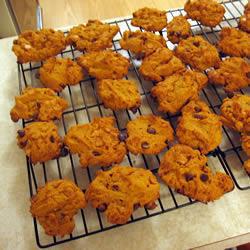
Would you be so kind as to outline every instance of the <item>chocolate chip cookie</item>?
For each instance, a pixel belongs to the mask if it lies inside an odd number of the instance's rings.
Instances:
[[[237,91],[241,88],[247,87],[250,83],[250,64],[245,60],[241,58],[237,57],[232,57],[226,59],[219,64],[219,69],[213,70],[208,72],[209,81],[214,84],[224,86],[224,90],[227,92],[232,92]]]
[[[63,142],[61,138],[58,133],[58,129],[56,125],[52,122],[35,122],[28,125],[23,129],[17,131],[17,136],[18,146],[23,149],[25,153],[29,158],[34,165],[39,162],[42,163],[58,157],[60,156],[63,146]]]
[[[181,40],[186,39],[192,35],[191,30],[191,26],[187,20],[186,17],[182,16],[175,16],[177,17],[173,17],[173,19],[168,23],[167,28],[167,36],[169,40],[170,41],[175,44],[180,42]]]
[[[250,174],[250,159],[249,159],[245,161],[243,165],[243,166],[248,174]]]
[[[120,28],[116,25],[111,25],[104,23],[103,23],[98,20],[89,20],[87,24],[85,25],[81,24],[72,28],[69,32],[66,39],[67,43],[68,44],[73,45],[77,50],[81,51],[85,51],[89,52],[94,51],[99,51],[112,47],[112,40],[114,36],[118,33],[119,29]]]
[[[219,55],[217,49],[203,38],[200,36],[193,36],[195,37],[190,37],[184,40],[181,40],[175,52],[176,52],[176,56],[180,58],[184,63],[188,64],[195,69],[202,71],[208,69],[206,68],[214,67],[218,67],[220,60]]]
[[[161,162],[158,174],[167,185],[175,190],[179,193],[187,196],[191,198],[199,201],[205,203],[218,199],[224,194],[233,190],[234,186],[232,179],[228,175],[221,172],[212,173],[212,172],[208,166],[206,166],[207,158],[197,150],[195,150],[190,147],[185,145],[177,144],[170,149],[164,156]]]
[[[77,63],[73,61],[69,58],[55,58],[55,57],[47,60],[39,70],[39,73],[40,79],[43,85],[48,88],[52,89],[57,92],[59,92],[63,90],[67,85],[75,85],[79,83],[84,77],[82,69]]]
[[[125,31],[121,40],[120,41],[121,48],[128,50],[129,50],[133,53],[134,53],[137,58],[142,58],[151,54],[158,48],[161,48],[166,47],[166,42],[164,38],[162,36],[154,34],[150,32],[146,32],[136,31],[135,32],[129,31]]]
[[[248,156],[250,157],[250,134],[248,133],[243,133],[241,136],[242,148],[247,155]]]
[[[120,79],[126,75],[128,71],[129,65],[130,65],[129,60],[120,54],[109,50],[105,50],[107,51],[93,52],[82,55],[81,56],[77,58],[77,63],[86,70],[88,71],[89,75],[90,75],[97,78],[98,79]]]
[[[158,116],[150,115],[144,115],[139,117],[134,120],[128,122],[127,127],[127,133],[128,137],[126,140],[126,145],[129,151],[135,154],[156,154],[160,153],[163,149],[167,147],[168,141],[172,141],[174,138],[173,130],[169,122],[164,120]]]
[[[53,180],[48,182],[47,182],[45,186],[41,187],[37,190],[37,194],[31,198],[31,202],[30,211],[33,217],[37,218],[39,222],[44,229],[46,234],[52,236],[62,236],[67,235],[72,233],[75,226],[74,220],[73,218],[76,213],[77,215],[78,210],[86,207],[86,203],[84,193],[74,183],[69,180]]]
[[[94,166],[109,166],[115,163],[120,163],[123,159],[126,153],[126,148],[124,142],[120,141],[119,137],[119,133],[118,129],[114,127],[115,118],[111,117],[105,117],[101,118],[96,118],[90,123],[81,125],[77,125],[70,128],[64,139],[64,143],[68,146],[71,152],[79,155],[81,167]]]
[[[239,24],[239,28],[244,31],[250,33],[250,2],[245,6],[244,15],[240,17]]]
[[[159,83],[151,89],[151,95],[156,98],[159,105],[158,110],[164,112],[168,112],[174,114],[180,111],[182,107],[188,103],[191,100],[198,98],[200,90],[206,85],[208,80],[205,74],[198,72],[187,70],[186,72],[179,74],[175,74],[168,77],[163,81]]]
[[[12,121],[16,122],[20,119],[33,119],[43,121],[47,121],[51,120],[60,119],[64,110],[66,109],[68,105],[67,101],[57,96],[53,90],[46,88],[33,88],[29,87],[29,88],[24,89],[21,95],[15,97],[15,106],[11,109],[10,114]]]
[[[113,110],[118,110],[127,109],[136,110],[141,104],[141,98],[137,86],[135,82],[130,80],[118,80],[106,79],[98,82],[98,94],[103,102],[104,106]]]
[[[140,74],[144,77],[145,80],[157,81],[156,82],[162,81],[167,77],[173,75],[173,74],[182,72],[186,70],[185,66],[179,58],[175,57],[172,51],[166,48],[158,48],[155,52],[148,56],[144,58],[140,67],[139,70]]]
[[[155,176],[150,171],[145,169],[126,166],[114,166],[111,170],[105,171],[98,171],[96,176],[87,189],[86,194],[86,200],[91,203],[92,206],[105,214],[109,223],[116,224],[125,224],[129,219],[135,209],[144,206],[149,209],[152,209],[156,207],[155,201],[159,198],[159,194],[160,186]]]
[[[188,17],[194,20],[198,21],[203,25],[211,27],[214,27],[219,24],[222,20],[225,12],[225,8],[215,0],[188,0],[185,4],[184,9],[187,13]]]
[[[66,46],[66,41],[64,35],[64,33],[60,31],[56,31],[52,29],[42,29],[35,31],[25,31],[21,33],[18,37],[18,39],[13,41],[13,45],[12,49],[17,57],[18,62],[23,63],[41,61],[45,60],[53,56],[55,56],[64,50]]]
[[[195,149],[199,149],[203,154],[206,154],[213,150],[221,143],[222,137],[222,124],[219,116],[211,112],[208,108],[203,108],[206,104],[199,100],[193,100],[182,109],[182,116],[179,118],[177,127],[176,132],[178,140],[181,144],[187,145]]]
[[[133,26],[140,27],[147,31],[160,31],[166,27],[167,25],[167,20],[166,11],[162,11],[155,8],[151,8],[145,7],[138,10],[133,13],[133,17],[131,21],[131,23]]]

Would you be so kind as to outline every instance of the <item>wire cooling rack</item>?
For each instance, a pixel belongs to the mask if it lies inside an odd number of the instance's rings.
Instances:
[[[109,23],[119,26],[120,31],[113,40],[113,50],[121,54],[130,59],[132,65],[126,78],[136,80],[142,99],[142,105],[136,114],[129,111],[114,112],[108,109],[105,109],[96,92],[96,82],[94,78],[88,77],[75,86],[68,87],[59,94],[68,101],[70,107],[63,114],[62,120],[57,122],[60,134],[63,136],[68,130],[70,126],[90,122],[95,116],[104,116],[113,115],[116,119],[116,125],[119,130],[124,130],[128,121],[140,115],[152,113],[159,115],[170,122],[174,129],[176,128],[177,119],[179,115],[172,116],[158,112],[156,104],[150,95],[150,89],[154,86],[152,82],[145,81],[139,76],[138,69],[140,63],[127,51],[120,48],[119,41],[124,30],[137,30],[139,29],[130,25],[131,18],[126,18],[113,21]],[[46,163],[33,166],[27,157],[27,167],[30,193],[31,197],[35,194],[38,187],[44,185],[47,181],[60,178],[65,178],[73,180],[84,192],[89,184],[94,177],[95,173],[99,168],[88,168],[84,169],[79,166],[79,161],[78,156],[69,154],[67,157],[59,158]],[[237,187],[242,190],[250,188],[250,179],[241,165],[246,158],[246,156],[241,148],[239,134],[223,127],[223,141],[219,147],[208,155],[208,164],[212,169],[223,171],[231,175]],[[121,165],[130,165],[136,167],[140,166],[151,170],[157,177],[161,186],[160,198],[157,202],[157,208],[153,210],[148,210],[145,208],[141,208],[135,211],[128,224],[190,205],[196,202],[195,201],[176,193],[161,182],[157,175],[160,160],[165,151],[160,154],[155,156],[140,155],[136,156],[128,153]],[[76,226],[72,234],[63,238],[46,236],[35,218],[34,223],[36,240],[39,247],[43,248],[52,246],[111,229],[120,225],[112,225],[107,222],[105,216],[89,206],[85,209],[80,211],[75,217]],[[218,39],[219,32],[224,26],[237,27],[237,21],[242,14],[247,1],[230,0],[223,3],[225,7],[226,11],[224,18],[220,25],[212,29],[205,27],[194,21],[190,21],[194,35],[201,35],[207,39],[211,43],[215,44]],[[37,76],[37,72],[42,63],[18,64],[19,85],[20,91],[29,85],[36,87],[41,86]],[[222,88],[218,88],[209,84],[201,93],[201,98],[206,101],[211,108],[215,113],[219,113],[219,109],[222,102],[226,95]],[[80,55],[80,52],[69,47],[58,56],[74,59]],[[167,11],[169,21],[175,16],[186,13],[181,9]],[[168,48],[174,49],[174,45],[167,41]],[[241,93],[248,93],[250,89],[243,89]],[[163,30],[161,34],[166,38],[166,30]],[[31,121],[22,121],[24,126]]]

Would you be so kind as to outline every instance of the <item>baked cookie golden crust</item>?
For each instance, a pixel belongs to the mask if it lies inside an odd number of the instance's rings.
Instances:
[[[245,57],[250,58],[250,45],[249,47],[250,41],[250,34],[234,28],[233,28],[226,27],[221,30],[220,35],[220,39],[218,43],[218,48],[224,53],[231,56],[241,57]]]
[[[97,20],[89,20],[87,24],[85,25],[81,24],[72,28],[69,32],[66,39],[67,43],[68,44],[73,45],[77,50],[82,51],[92,52],[93,51],[99,51],[112,47],[112,40],[119,30],[119,27],[115,25],[111,25],[104,23],[101,22]]]
[[[250,173],[250,159],[249,159],[245,161],[243,165],[244,168],[249,175]]]
[[[235,95],[230,99],[231,98],[225,98],[221,106],[221,119],[224,125],[225,125],[237,131],[242,132],[250,132],[250,96],[246,95],[239,94]]]
[[[55,158],[59,157],[62,149],[63,143],[61,138],[58,133],[58,129],[56,125],[52,122],[35,122],[28,125],[23,129],[17,131],[17,138],[18,146],[23,149],[25,153],[30,159],[33,164],[45,162]]]
[[[166,27],[167,25],[167,20],[166,11],[162,11],[155,8],[151,8],[145,7],[138,10],[133,13],[133,17],[131,21],[131,23],[133,26],[140,27],[147,31],[160,31]]]
[[[241,136],[242,148],[243,150],[247,155],[248,156],[250,157],[250,135],[247,133],[243,133]]]
[[[53,56],[55,56],[64,50],[66,46],[66,41],[63,32],[59,31],[56,31],[52,29],[44,29],[37,31],[26,31],[22,33],[18,36],[18,39],[13,41],[13,45],[12,49],[17,57],[18,62],[23,63],[41,61],[45,60]]]
[[[73,218],[76,213],[77,215],[78,210],[86,207],[86,203],[84,194],[72,181],[68,180],[55,180],[47,182],[45,186],[41,187],[37,190],[37,194],[32,197],[30,211],[33,217],[37,218],[39,222],[44,229],[46,234],[52,236],[62,236],[67,235],[72,233],[75,226],[74,220]]]
[[[64,142],[69,148],[72,153],[79,155],[80,159],[80,163],[82,167],[93,166],[109,166],[115,163],[120,163],[123,159],[126,153],[125,143],[119,140],[119,130],[113,126],[115,121],[113,117],[105,117],[103,118],[96,118],[90,123],[81,125],[77,125],[70,128],[68,132],[64,138]]]
[[[211,27],[214,27],[219,24],[222,20],[225,12],[225,8],[220,4],[214,0],[188,0],[185,4],[184,9],[187,13],[187,16],[192,19],[198,21],[203,25]]]
[[[250,2],[245,6],[244,15],[240,17],[239,24],[239,28],[244,31],[250,33]]]
[[[117,110],[128,109],[134,110],[138,108],[141,104],[141,98],[137,86],[135,82],[130,80],[118,80],[106,79],[98,82],[98,94],[103,102],[104,106],[113,110]]]
[[[167,142],[174,140],[174,133],[170,123],[157,116],[151,115],[144,115],[139,117],[134,120],[128,122],[127,127],[127,134],[128,136],[126,140],[126,145],[129,151],[134,154],[156,154],[160,153],[163,149],[167,147]]]
[[[179,58],[175,57],[172,51],[166,48],[158,48],[155,52],[148,56],[144,58],[141,65],[139,69],[140,74],[144,77],[145,80],[149,80],[159,82],[159,81],[163,81],[166,77],[170,76],[176,73],[180,73],[186,70],[185,66]]]
[[[181,40],[175,52],[176,56],[180,58],[184,63],[188,64],[195,69],[202,71],[208,68],[213,67],[218,67],[220,60],[219,55],[217,49],[203,38],[200,36],[193,36],[195,37],[190,37],[185,40]]]
[[[136,31],[135,32],[129,31],[125,31],[121,40],[120,41],[121,48],[128,50],[135,54],[138,58],[142,58],[151,54],[158,48],[162,48],[167,46],[165,40],[162,36],[154,34],[150,32],[146,32]]]
[[[175,44],[180,42],[181,40],[186,39],[192,35],[191,30],[191,26],[187,20],[184,16],[176,16],[168,23],[167,28],[167,36],[169,40],[170,41]]]
[[[183,106],[187,104],[190,100],[197,99],[199,95],[199,91],[206,85],[208,80],[205,74],[198,72],[188,70],[181,74],[175,74],[168,77],[163,81],[159,83],[151,89],[151,95],[156,98],[159,105],[158,110],[164,112],[168,112],[174,114],[180,111]]]
[[[241,88],[247,87],[250,83],[250,64],[245,60],[241,58],[237,57],[230,57],[232,58],[228,58],[223,61],[221,61],[219,65],[219,69],[213,70],[208,72],[208,77],[210,82],[217,85],[221,85],[223,86],[225,91],[228,92],[232,92],[237,91]]]
[[[220,117],[213,113],[209,110],[204,108],[206,104],[199,100],[194,100],[185,106],[182,111],[182,116],[179,118],[176,133],[178,140],[181,144],[187,145],[195,149],[199,149],[203,154],[206,154],[213,150],[221,143],[222,137],[222,124],[220,120]]]
[[[197,150],[195,150],[188,146],[178,144],[174,146],[166,153],[161,161],[160,167],[158,173],[162,180],[170,187],[174,189],[179,193],[187,196],[193,199],[206,203],[220,198],[224,194],[233,190],[234,186],[232,179],[228,175],[221,172],[212,173],[212,172],[208,166],[206,166],[207,158]]]
[[[57,96],[53,90],[46,88],[33,88],[29,87],[29,88],[24,89],[21,95],[15,97],[15,106],[11,109],[10,114],[12,121],[16,122],[20,119],[33,119],[43,121],[47,121],[51,120],[60,119],[64,110],[66,109],[68,105],[67,101]]]
[[[160,186],[155,176],[148,170],[141,168],[137,168],[125,166],[114,166],[111,170],[105,171],[98,171],[95,179],[91,183],[87,189],[86,194],[86,199],[93,207],[98,209],[100,212],[104,212],[107,217],[108,222],[115,224],[123,224],[127,222],[135,209],[144,206],[149,209],[152,209],[156,207],[155,201],[159,198],[159,194]]]
[[[55,58],[55,57],[47,60],[39,70],[39,75],[40,80],[44,86],[58,92],[62,91],[67,85],[75,85],[79,83],[84,77],[82,69],[77,63],[73,61],[69,58]]]
[[[88,71],[89,75],[90,75],[97,78],[98,79],[120,79],[126,75],[130,64],[128,59],[124,57],[120,54],[109,50],[105,50],[107,51],[93,52],[82,55],[81,56],[77,58],[77,63],[86,70]]]

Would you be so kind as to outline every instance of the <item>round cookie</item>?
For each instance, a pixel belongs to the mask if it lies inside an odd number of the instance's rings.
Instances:
[[[214,27],[219,24],[222,20],[225,12],[225,8],[214,0],[188,0],[185,4],[184,9],[187,13],[187,16],[192,19],[198,21],[203,25],[211,27]]]
[[[225,98],[221,106],[221,119],[224,125],[225,125],[237,131],[242,132],[250,132],[250,96],[246,95],[236,94],[238,95],[234,95],[231,99],[229,98]]]
[[[224,90],[227,92],[232,92],[237,91],[241,88],[247,87],[250,83],[250,65],[248,62],[241,58],[236,57],[232,57],[226,59],[219,64],[219,68],[208,72],[209,81],[214,84],[224,86]]]
[[[112,46],[112,40],[119,30],[119,27],[116,25],[110,25],[102,22],[98,20],[89,20],[87,24],[85,25],[81,24],[72,28],[69,32],[66,38],[67,44],[73,45],[77,50],[81,51],[85,51],[89,52],[105,50],[107,48],[113,47]]]
[[[162,81],[167,77],[172,75],[176,73],[180,73],[186,70],[185,66],[181,61],[181,60],[174,56],[173,52],[170,50],[166,48],[158,48],[157,50],[150,55],[144,58],[140,67],[139,70],[140,74],[144,77],[145,80],[157,81],[156,82]]]
[[[140,27],[147,31],[160,31],[166,27],[167,25],[167,20],[166,11],[161,11],[155,8],[151,8],[145,7],[138,10],[133,13],[133,17],[131,21],[131,23],[133,26]]]
[[[245,6],[244,15],[240,17],[239,24],[239,28],[244,31],[250,33],[250,2],[247,2],[249,3]]]
[[[86,207],[86,203],[84,194],[72,181],[68,180],[55,180],[47,182],[45,186],[41,187],[37,190],[37,194],[32,197],[31,202],[30,211],[33,217],[37,218],[39,222],[44,229],[46,234],[52,236],[62,236],[67,235],[72,233],[75,226],[74,220],[73,218],[76,213],[77,215],[78,210]]]
[[[108,222],[115,224],[125,224],[129,219],[132,214],[134,209],[145,206],[146,208],[151,209],[156,207],[155,201],[159,198],[159,194],[160,186],[155,176],[148,170],[141,168],[137,168],[125,166],[114,166],[113,168],[107,171],[98,171],[96,176],[87,189],[86,194],[86,200],[91,203],[92,206],[102,212],[104,212],[107,217]]]
[[[45,60],[53,56],[55,56],[64,50],[66,46],[66,41],[64,35],[64,33],[60,31],[56,31],[52,29],[42,29],[35,31],[25,31],[21,33],[18,37],[18,39],[13,41],[13,45],[12,49],[17,57],[18,62],[23,63],[41,61]]]
[[[181,40],[186,39],[192,35],[191,30],[191,26],[187,20],[186,17],[182,16],[175,16],[177,17],[173,17],[173,19],[168,23],[167,28],[167,36],[169,40],[170,41],[175,44],[180,42]]]
[[[247,155],[248,156],[250,157],[250,135],[246,133],[243,133],[241,136],[242,148]]]
[[[134,81],[126,80],[118,80],[106,79],[98,82],[98,94],[103,102],[104,106],[113,110],[131,109],[133,111],[137,109],[141,104],[141,98],[136,84]]]
[[[170,187],[174,189],[179,193],[187,196],[193,199],[200,201],[204,203],[218,199],[224,194],[233,190],[234,186],[232,179],[227,175],[221,172],[217,172],[213,174],[209,167],[206,166],[207,158],[203,155],[197,150],[195,150],[188,146],[178,144],[174,146],[166,153],[161,161],[160,166],[158,173],[162,180]]]
[[[79,83],[84,77],[82,69],[77,63],[73,61],[69,58],[57,58],[53,57],[53,58],[48,59],[39,70],[40,80],[44,86],[58,92],[62,91],[66,86],[67,85],[75,85]]]
[[[250,159],[249,159],[245,161],[243,165],[243,166],[248,174],[250,174]]]
[[[164,112],[168,112],[174,114],[180,111],[183,106],[187,104],[190,100],[197,99],[199,95],[199,91],[207,84],[207,77],[202,73],[188,70],[184,73],[180,74],[175,74],[170,76],[163,81],[159,83],[151,89],[151,95],[156,98],[159,105],[158,110]]]
[[[193,36],[195,37],[190,37],[184,40],[181,40],[175,52],[176,56],[180,58],[184,63],[188,64],[195,69],[202,71],[208,69],[206,68],[214,67],[218,67],[220,60],[219,55],[217,49],[203,38],[200,36]]]
[[[120,44],[121,48],[128,50],[129,50],[133,53],[134,53],[137,58],[142,58],[151,54],[158,48],[162,48],[167,46],[165,40],[162,36],[154,34],[150,32],[146,32],[136,31],[135,32],[129,31],[125,31],[121,40],[120,39]]]
[[[129,60],[120,54],[109,50],[105,50],[107,51],[93,52],[82,55],[81,56],[77,58],[77,63],[86,70],[87,70],[90,75],[97,78],[98,79],[121,79],[127,74],[129,66],[130,65]]]
[[[29,158],[34,165],[39,162],[42,163],[53,159],[59,157],[63,148],[63,143],[61,138],[58,133],[58,129],[56,125],[52,122],[35,122],[28,125],[23,129],[17,131],[18,137],[17,135],[18,146],[23,149],[25,153]]]
[[[119,140],[119,130],[113,126],[115,121],[113,117],[104,117],[102,118],[96,118],[90,123],[81,125],[77,125],[70,128],[68,132],[64,138],[64,142],[69,148],[71,152],[79,155],[80,159],[80,163],[82,167],[93,166],[103,166],[103,167],[112,165],[114,163],[120,163],[123,159],[126,153],[125,143]]]
[[[249,47],[250,41],[250,34],[249,34],[235,28],[233,28],[226,27],[221,30],[220,35],[220,39],[218,43],[218,48],[224,53],[230,56],[243,57],[245,57],[250,58],[250,45]]]
[[[199,149],[203,154],[206,154],[213,150],[221,143],[222,137],[222,124],[220,120],[220,117],[210,111],[205,111],[203,107],[200,105],[201,101],[196,101],[192,101],[183,108],[182,115],[178,121],[178,125],[176,130],[176,134],[180,143],[187,145],[195,149]],[[203,105],[207,105],[204,102]]]
[[[150,115],[144,115],[139,117],[134,120],[128,122],[127,127],[127,134],[128,136],[126,140],[126,145],[129,151],[134,154],[156,154],[160,153],[163,149],[167,147],[167,142],[174,140],[174,135],[173,130],[169,122],[164,120],[158,116]]]
[[[21,95],[15,97],[15,106],[11,109],[10,114],[12,121],[16,122],[20,119],[33,119],[43,121],[47,121],[51,120],[60,119],[64,110],[68,107],[67,101],[62,98],[58,97],[53,90],[46,88],[33,88],[29,87],[29,88],[24,89]]]

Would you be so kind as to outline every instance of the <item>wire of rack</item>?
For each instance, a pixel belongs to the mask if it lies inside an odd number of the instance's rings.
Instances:
[[[134,114],[130,111],[116,112],[105,109],[96,92],[96,83],[95,79],[89,76],[76,86],[67,87],[60,95],[70,103],[70,107],[63,113],[62,120],[57,122],[61,135],[65,134],[70,126],[81,123],[91,122],[94,116],[104,116],[111,115],[115,116],[117,128],[121,131],[125,130],[127,121],[132,119],[139,115],[151,113],[158,115],[169,121],[174,129],[176,128],[177,119],[180,114],[174,115],[164,114],[157,112],[157,106],[150,95],[150,90],[153,85],[152,82],[144,81],[138,73],[138,66],[140,62],[136,60],[130,52],[122,49],[118,43],[124,30],[138,30],[130,24],[131,18],[126,18],[113,21],[108,23],[119,26],[120,31],[113,40],[113,50],[121,54],[130,59],[132,65],[125,79],[134,79],[138,84],[142,100],[142,105],[138,110],[137,114]],[[72,179],[84,192],[88,184],[92,180],[95,173],[99,168],[88,168],[84,169],[79,166],[79,160],[77,156],[69,154],[67,157],[56,159],[47,163],[42,163],[34,167],[27,157],[27,169],[30,193],[31,198],[36,192],[37,188],[52,179],[65,178]],[[246,158],[239,143],[239,135],[223,126],[223,143],[208,155],[209,162],[217,169],[225,172],[231,176],[238,189],[245,190],[250,188],[250,179],[242,167],[243,162]],[[73,233],[66,237],[62,238],[46,236],[35,218],[34,223],[36,242],[40,248],[50,247],[111,229],[122,225],[112,225],[108,223],[103,215],[96,209],[87,208],[80,211],[76,216],[76,227]],[[161,183],[161,195],[157,202],[158,207],[154,210],[148,210],[145,208],[141,208],[132,215],[128,224],[177,209],[194,204],[196,202],[175,192],[170,188]],[[236,27],[239,18],[243,13],[245,1],[232,0],[222,2],[226,10],[224,18],[220,25],[214,28],[208,28],[201,25],[195,21],[190,21],[193,35],[201,35],[211,43],[214,44],[218,41],[218,35],[223,26]],[[41,85],[37,79],[36,74],[42,63],[18,64],[19,90],[20,92],[29,85],[36,87]],[[142,155],[136,156],[128,153],[122,165],[128,165],[136,167],[143,166],[147,169],[151,170],[158,178],[157,173],[159,165],[163,153],[155,156]],[[223,99],[226,97],[226,93],[220,88],[209,85],[201,92],[201,98],[207,102],[210,107],[215,113],[219,113],[219,109]],[[69,47],[61,53],[60,57],[69,57],[75,60],[81,53],[72,47]],[[184,9],[176,9],[167,11],[168,21],[180,14],[185,15]],[[166,32],[165,28],[160,34],[166,38]],[[167,41],[168,47],[173,49],[174,45]],[[240,93],[248,93],[250,89],[243,89]],[[22,122],[23,127],[32,121],[23,121]]]

